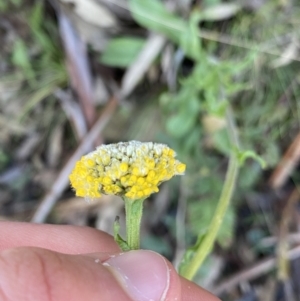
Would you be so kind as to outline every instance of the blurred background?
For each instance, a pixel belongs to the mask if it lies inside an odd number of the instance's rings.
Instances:
[[[241,0],[237,1],[207,0],[0,0],[0,219],[90,226],[112,233],[113,222],[117,214],[124,223],[123,200],[109,195],[87,202],[74,196],[68,177],[77,160],[100,144],[132,140],[163,142],[176,150],[178,159],[187,164],[186,174],[161,185],[159,192],[146,201],[142,229],[142,247],[160,252],[177,266],[185,250],[206,234],[222,189],[230,153],[236,147],[242,162],[234,195],[218,235],[214,248],[197,275],[196,282],[226,300],[293,300],[300,300],[300,214],[298,184],[299,179],[300,136],[299,132],[300,116],[299,36],[300,8],[298,0]],[[237,145],[232,146],[229,135],[234,129]]]

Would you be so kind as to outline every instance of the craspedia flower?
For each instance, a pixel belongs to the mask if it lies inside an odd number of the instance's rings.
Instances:
[[[184,174],[186,166],[182,163],[175,159],[176,153],[166,145],[150,142],[144,143],[136,141],[122,142],[115,144],[103,145],[99,147],[94,151],[83,157],[77,162],[75,167],[70,176],[71,185],[75,190],[77,196],[89,198],[94,198],[99,197],[103,194],[109,194],[123,196],[131,200],[146,198],[151,194],[159,191],[158,187],[161,183],[170,179],[175,175],[180,175]]]

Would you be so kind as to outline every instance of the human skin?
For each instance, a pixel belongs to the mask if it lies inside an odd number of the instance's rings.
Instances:
[[[110,235],[92,228],[75,226],[35,224],[3,221],[0,224],[0,301],[7,301],[15,300],[22,301],[67,301],[80,301],[84,300],[95,301],[141,301],[145,300],[160,301],[218,301],[219,299],[195,284],[179,276],[169,261],[155,252],[143,250],[133,251],[122,253],[118,246]]]

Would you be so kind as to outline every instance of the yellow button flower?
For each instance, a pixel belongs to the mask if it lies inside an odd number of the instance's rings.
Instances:
[[[176,153],[166,145],[150,142],[144,143],[136,141],[122,142],[115,144],[103,145],[99,147],[94,151],[83,157],[77,162],[69,178],[72,186],[75,190],[77,196],[89,198],[99,197],[103,194],[112,194],[126,197],[133,200],[147,197],[151,194],[158,191],[158,186],[163,182],[175,176],[184,174],[186,166],[182,163],[175,159]]]

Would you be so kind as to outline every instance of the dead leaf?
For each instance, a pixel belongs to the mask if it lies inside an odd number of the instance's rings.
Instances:
[[[54,94],[60,102],[61,105],[63,110],[71,124],[75,136],[78,141],[81,141],[87,132],[87,127],[84,116],[79,104],[75,102],[72,96],[70,91],[64,91],[60,89],[59,89],[54,92]]]
[[[100,76],[96,76],[94,86],[94,96],[95,104],[100,105],[106,104],[109,98],[109,93],[107,88],[103,80]]]
[[[96,0],[99,4],[99,2],[105,4],[106,8],[107,6],[111,12],[116,16],[118,20],[125,20],[132,21],[132,16],[129,8],[128,1],[129,0]]]
[[[125,97],[130,94],[147,71],[153,62],[164,46],[166,41],[164,37],[157,34],[151,34],[149,37],[140,53],[134,62],[127,70],[123,78],[122,82],[121,91],[121,95]]]
[[[15,156],[17,160],[21,160],[21,161],[25,160],[30,157],[40,142],[41,140],[41,135],[35,132],[32,132],[27,136],[17,150]]]
[[[74,12],[79,16],[85,21],[94,25],[104,28],[108,28],[116,26],[117,23],[115,18],[113,14],[105,7],[99,3],[94,1],[95,0],[60,0],[65,3],[70,3],[74,4]]]
[[[226,127],[226,122],[225,118],[218,117],[218,116],[211,115],[207,115],[203,117],[202,121],[204,128],[207,133],[212,134]]]
[[[79,35],[83,42],[90,44],[93,48],[95,50],[99,51],[103,51],[105,48],[110,36],[108,30],[102,30],[96,25],[88,22],[83,19],[70,8],[66,5],[62,4],[60,6],[61,11],[69,18],[72,24],[76,29]],[[114,27],[113,30],[116,31],[116,27]]]
[[[219,21],[231,18],[239,12],[242,6],[236,3],[223,3],[217,5],[211,6],[207,8],[202,11],[202,20],[211,21]]]
[[[271,67],[275,69],[276,68],[288,65],[289,64],[295,60],[298,60],[298,56],[297,58],[298,52],[298,48],[299,44],[297,39],[295,38],[293,38],[293,40],[291,42],[283,52],[280,56],[280,57],[271,62]]]
[[[92,83],[92,78],[89,63],[87,56],[87,49],[86,45],[78,34],[74,27],[72,22],[69,19],[67,15],[62,12],[58,16],[59,22],[59,26],[61,35],[66,53],[68,70],[73,88],[77,93],[86,121],[86,122],[89,127],[93,124],[96,117],[94,105]]]
[[[49,167],[54,168],[58,166],[59,164],[63,149],[63,124],[58,123],[60,124],[55,125],[55,126],[52,131],[49,138],[47,150],[47,162]]]
[[[100,206],[103,202],[102,198],[93,200],[93,202],[87,203],[81,198],[74,198],[76,197],[61,201],[54,209],[53,214],[56,223],[65,224],[79,225],[83,226],[87,225],[89,216],[91,215],[91,211]]]

